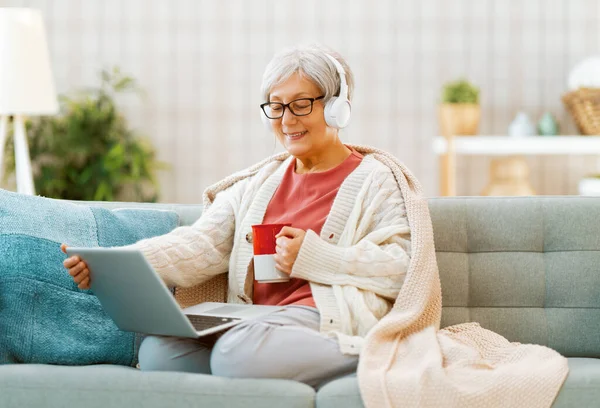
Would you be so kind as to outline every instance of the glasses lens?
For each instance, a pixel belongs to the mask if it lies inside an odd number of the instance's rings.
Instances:
[[[282,105],[278,103],[270,103],[264,106],[264,110],[267,116],[272,119],[281,117],[283,113],[283,109],[284,109]]]
[[[294,101],[290,104],[290,108],[294,114],[298,116],[307,115],[311,113],[312,109],[312,101],[309,99],[302,99]]]

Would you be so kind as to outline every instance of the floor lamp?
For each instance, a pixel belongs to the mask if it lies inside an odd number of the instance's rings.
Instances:
[[[13,128],[16,172],[17,192],[31,195],[35,194],[31,164],[24,122],[24,115],[51,115],[58,112],[58,107],[42,16],[38,10],[23,8],[0,8],[0,182],[2,179],[4,150],[9,124],[9,116],[13,116]]]

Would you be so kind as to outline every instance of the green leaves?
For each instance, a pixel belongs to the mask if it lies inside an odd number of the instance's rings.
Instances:
[[[443,103],[454,103],[479,104],[479,89],[466,80],[462,79],[456,81],[447,83],[444,87],[443,92]]]
[[[47,197],[78,200],[112,201],[117,200],[154,202],[158,199],[158,186],[155,175],[156,170],[168,168],[165,164],[157,161],[153,146],[129,127],[125,118],[119,112],[114,100],[116,94],[127,91],[139,91],[135,80],[122,74],[118,68],[101,73],[102,82],[100,88],[75,93],[71,96],[61,96],[61,114],[56,116],[35,118],[27,123],[27,133],[37,194]],[[7,176],[14,171],[12,137],[8,137],[6,149]]]
[[[122,144],[115,144],[108,152],[103,158],[103,166],[105,170],[109,172],[113,172],[123,167],[125,163],[124,148]]]

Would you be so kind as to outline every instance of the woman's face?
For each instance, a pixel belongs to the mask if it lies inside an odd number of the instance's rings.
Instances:
[[[296,116],[290,112],[289,107],[286,107],[282,118],[270,120],[274,131],[280,143],[290,154],[298,158],[316,156],[326,151],[328,147],[333,146],[337,139],[337,129],[328,127],[324,118],[324,106],[321,99],[313,102],[313,111],[307,116]],[[270,93],[270,102],[277,102],[285,104],[300,98],[316,98],[322,96],[322,92],[317,85],[300,74],[294,73],[284,82],[273,88]]]

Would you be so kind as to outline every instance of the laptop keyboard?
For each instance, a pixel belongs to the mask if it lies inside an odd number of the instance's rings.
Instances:
[[[200,331],[218,326],[224,324],[238,321],[243,320],[238,318],[222,317],[215,316],[195,315],[186,315],[186,316],[196,330]]]

